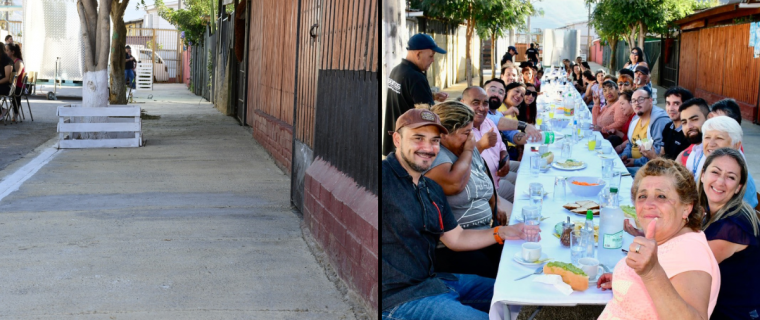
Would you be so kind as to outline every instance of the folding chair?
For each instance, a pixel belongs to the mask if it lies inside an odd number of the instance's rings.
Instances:
[[[13,96],[14,91],[15,93],[17,75],[14,75],[11,81],[11,87],[9,93],[6,95],[0,96],[0,109],[5,109],[3,116],[4,125],[7,125],[8,120],[18,116],[15,111],[13,107],[14,103]],[[6,110],[6,102],[8,102],[8,106]],[[19,118],[19,123],[21,120]]]
[[[29,90],[30,87],[28,82],[29,78],[27,74],[25,74],[22,83],[22,87],[19,93],[17,95],[14,90],[11,93],[12,98],[16,99],[17,98],[19,102],[19,106],[18,107],[21,112],[22,117],[25,121],[25,117],[21,103],[21,98],[25,96],[30,116],[32,122],[33,120],[33,116],[28,98]]]

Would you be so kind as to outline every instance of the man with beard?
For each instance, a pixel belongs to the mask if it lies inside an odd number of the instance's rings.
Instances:
[[[703,98],[693,98],[683,102],[679,108],[682,130],[683,133],[691,145],[679,154],[675,161],[682,163],[696,178],[699,164],[704,156],[702,145],[702,133],[701,129],[710,111],[708,104]]]
[[[685,101],[693,98],[691,92],[681,87],[676,86],[669,89],[665,92],[666,105],[665,110],[672,122],[670,125],[666,126],[662,134],[664,145],[659,154],[655,154],[653,150],[642,150],[642,154],[650,160],[660,156],[668,159],[673,160],[684,150],[688,147],[689,143],[687,138],[682,132],[682,128],[679,109],[680,105]]]
[[[501,182],[506,185],[503,193],[498,192],[500,202],[498,204],[499,210],[503,210],[507,217],[511,213],[512,203],[514,196],[514,181],[509,180],[509,175],[516,179],[516,168],[513,171],[511,164],[516,163],[514,167],[519,167],[519,162],[509,160],[506,146],[502,140],[494,122],[488,118],[489,108],[489,100],[485,90],[475,85],[464,90],[462,94],[462,103],[472,108],[475,114],[473,122],[473,135],[477,141],[476,146],[490,171],[495,186],[501,191],[500,182],[503,177],[507,177],[506,181]]]
[[[515,119],[507,118],[498,109],[504,107],[504,101],[507,96],[507,85],[500,79],[492,79],[483,84],[489,98],[489,111],[487,117],[496,123],[503,121],[510,121],[506,123],[512,124]],[[527,143],[532,134],[534,128],[532,125],[519,121],[518,124],[525,124],[525,130],[519,129],[518,130],[510,129],[504,130],[502,126],[499,126],[502,136],[502,140],[506,141],[508,145],[508,149],[518,145],[523,145]],[[510,171],[515,173],[519,165],[519,161],[510,161]],[[540,132],[536,131],[536,138],[540,140]],[[509,179],[513,184],[516,178],[511,178],[511,174]],[[514,158],[518,155],[515,153],[509,155]]]
[[[441,186],[421,174],[429,169],[440,149],[441,136],[448,133],[435,113],[424,109],[411,109],[398,118],[392,140],[397,151],[389,153],[386,159],[382,161],[382,251],[381,262],[382,268],[381,305],[383,318],[418,319],[487,319],[493,292],[494,280],[474,275],[441,273],[436,273],[434,268],[435,250],[439,240],[447,247],[455,251],[469,251],[479,249],[509,240],[521,240],[528,236],[535,236],[540,230],[538,226],[526,227],[522,224],[483,229],[462,229],[453,215]],[[473,150],[474,142],[471,138],[465,145],[465,149]]]
[[[433,105],[436,101],[443,102],[448,98],[448,94],[441,92],[433,94],[428,83],[427,76],[423,73],[433,64],[435,53],[446,54],[445,50],[437,46],[431,36],[424,34],[416,34],[409,39],[406,58],[402,59],[401,63],[392,69],[388,79],[388,85],[386,109],[386,116],[384,120],[384,131],[394,128],[396,119],[408,110],[414,109],[417,104]],[[383,144],[383,156],[394,150],[393,142],[386,138]]]
[[[651,91],[646,87],[641,87],[634,92],[631,101],[633,109],[636,114],[631,121],[628,131],[629,143],[621,154],[621,159],[633,177],[634,175],[649,159],[641,153],[640,146],[638,142],[648,140],[653,142],[651,148],[658,154],[663,144],[662,135],[663,129],[672,122],[665,111],[659,108],[653,108],[652,104]]]

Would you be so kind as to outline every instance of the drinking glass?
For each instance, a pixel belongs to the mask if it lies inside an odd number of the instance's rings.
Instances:
[[[602,138],[598,137],[593,138],[596,139],[596,150],[598,150],[602,149],[602,147],[603,143]]]
[[[553,194],[555,200],[562,201],[562,202],[566,201],[566,184],[567,182],[565,177],[561,176],[556,176],[555,179]]]
[[[544,191],[542,183],[530,183],[529,188],[529,194],[531,206],[536,206],[539,210],[539,214],[542,210],[542,206]]]
[[[588,140],[588,150],[590,151],[594,151],[596,147],[596,140],[590,139],[592,140]]]
[[[539,154],[534,154],[530,156],[530,173],[533,175],[538,175],[540,171],[541,158]]]
[[[560,157],[565,160],[571,158],[572,156],[572,142],[566,137],[563,142]]]
[[[538,242],[539,240],[538,226],[540,222],[541,216],[539,208],[534,206],[527,206],[522,208],[523,220],[526,232],[526,242]]]
[[[614,166],[614,159],[612,158],[602,158],[602,178],[605,180],[611,179],[612,177]]]
[[[570,233],[571,263],[575,266],[579,266],[579,260],[585,256],[586,250],[585,244],[583,243],[581,235],[580,230],[573,229]]]
[[[610,182],[609,184],[610,188],[615,188],[619,189],[621,182],[621,173],[619,172],[612,172],[611,175]]]

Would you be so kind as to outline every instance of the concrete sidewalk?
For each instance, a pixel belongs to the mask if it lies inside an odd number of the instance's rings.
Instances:
[[[349,303],[330,280],[308,247],[300,228],[301,218],[289,203],[290,180],[273,162],[248,131],[231,117],[223,116],[209,103],[193,95],[181,84],[156,86],[154,91],[140,93],[135,100],[144,102],[150,93],[155,97],[140,107],[160,120],[143,120],[143,135],[147,141],[146,147],[130,149],[62,150],[15,192],[0,200],[0,225],[3,240],[0,244],[0,282],[4,284],[0,299],[5,307],[0,310],[0,317],[33,319],[356,319]],[[51,144],[51,140],[31,154],[7,166],[0,177],[7,177]]]

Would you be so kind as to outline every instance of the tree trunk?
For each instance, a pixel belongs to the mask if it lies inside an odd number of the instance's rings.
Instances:
[[[107,71],[109,56],[111,34],[110,29],[110,14],[113,2],[109,1],[81,0],[77,0],[77,7],[84,46],[84,68],[82,96],[82,107],[104,107],[108,105],[108,76]],[[104,132],[86,134],[84,138],[101,139],[105,137]],[[84,122],[105,122],[105,117],[84,117]],[[73,122],[78,121],[74,118]]]
[[[643,22],[639,22],[639,30],[638,47],[642,48],[642,50],[644,49],[644,45],[646,34],[646,27]]]
[[[467,87],[472,86],[472,68],[471,53],[472,31],[474,27],[472,19],[467,21],[466,34],[466,50],[465,48],[466,56],[465,62],[466,64],[466,72],[465,74],[467,82]]]
[[[609,72],[610,74],[614,74],[616,70],[616,62],[617,64],[616,57],[616,49],[618,42],[617,38],[612,40],[609,40],[609,42],[611,50],[610,63],[609,68]]]
[[[495,79],[496,78],[495,74],[496,74],[495,64],[496,54],[497,54],[495,48],[495,39],[493,31],[492,30],[491,39],[490,37],[491,47],[491,51],[490,64],[492,72],[492,76],[491,79]]]
[[[125,70],[125,62],[126,56],[125,49],[127,32],[123,17],[123,11],[119,15],[119,6],[113,5],[110,15],[113,22],[114,29],[111,46],[111,50],[110,63],[111,67],[110,82],[110,92],[108,100],[110,104],[127,104]]]
[[[483,39],[479,39],[479,46],[480,50],[479,61],[479,86],[483,86],[484,81],[483,70]]]

